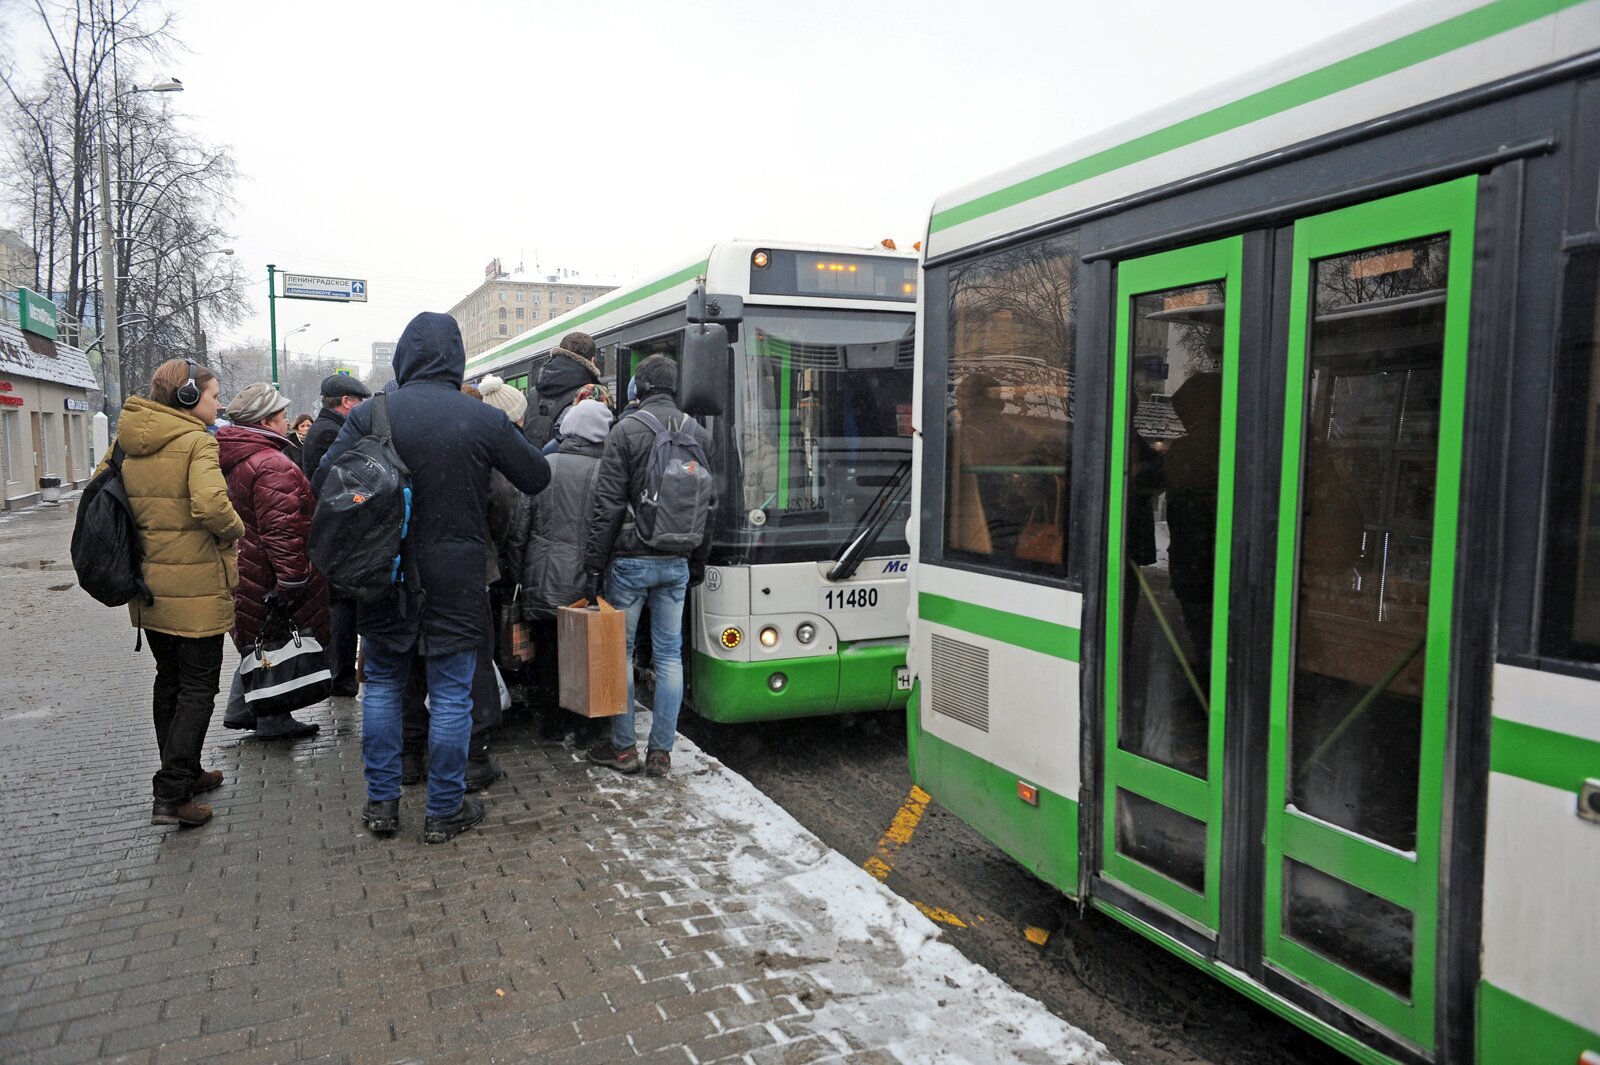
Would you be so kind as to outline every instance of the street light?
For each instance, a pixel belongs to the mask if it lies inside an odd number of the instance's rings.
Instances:
[[[317,358],[320,360],[323,350],[329,345],[339,342],[340,338],[338,337],[334,337],[320,345],[317,351]]]
[[[109,167],[106,150],[106,134],[103,109],[97,116],[97,149],[100,184],[101,251],[103,340],[102,347],[106,369],[108,399],[113,412],[120,412],[122,401],[121,368],[117,318],[118,314],[114,238],[111,217],[112,199],[110,193]],[[177,78],[167,78],[148,87],[136,87],[130,92],[182,92],[184,87]]]

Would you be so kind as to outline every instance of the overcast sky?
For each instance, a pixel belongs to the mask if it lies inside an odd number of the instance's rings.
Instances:
[[[255,316],[219,339],[223,343],[267,337],[265,266],[370,280],[367,306],[279,301],[279,332],[309,322],[291,348],[308,354],[337,335],[326,353],[366,366],[372,340],[392,340],[419,310],[447,310],[481,281],[488,260],[628,282],[729,237],[813,239],[865,246],[891,236],[905,249],[923,236],[930,203],[944,191],[1255,67],[1394,8],[1382,0],[1119,0],[861,0],[849,4],[769,3],[752,0],[464,0],[436,2],[177,0],[178,34],[188,49],[152,75],[180,77],[187,91],[164,97],[176,119],[211,141],[231,145],[242,174],[232,231],[239,265],[254,276]],[[20,15],[14,0],[0,4],[0,17]],[[13,49],[32,50],[22,34],[10,35]]]

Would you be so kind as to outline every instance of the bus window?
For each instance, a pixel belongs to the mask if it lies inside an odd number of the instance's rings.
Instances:
[[[1559,657],[1600,663],[1600,253],[1590,252],[1568,261],[1561,345],[1555,372],[1556,418],[1552,440],[1551,508],[1545,566],[1545,614],[1541,632],[1541,652]]]
[[[952,269],[950,277],[950,352],[948,385],[945,538],[947,556],[994,564],[1010,570],[1054,576],[1065,575],[1070,479],[1070,432],[1072,424],[1078,249],[1075,233],[1000,252]]]

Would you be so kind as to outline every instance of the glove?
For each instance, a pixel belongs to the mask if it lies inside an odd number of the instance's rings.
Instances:
[[[591,603],[599,603],[602,575],[599,571],[587,571],[585,575],[585,597]]]
[[[701,561],[690,560],[689,565],[688,587],[697,587],[701,585],[705,577],[705,563]]]

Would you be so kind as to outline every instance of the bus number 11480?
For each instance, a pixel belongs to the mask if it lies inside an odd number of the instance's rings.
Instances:
[[[823,592],[822,603],[825,610],[848,610],[873,609],[879,607],[879,590],[875,587],[854,587],[850,588],[827,589]]]

